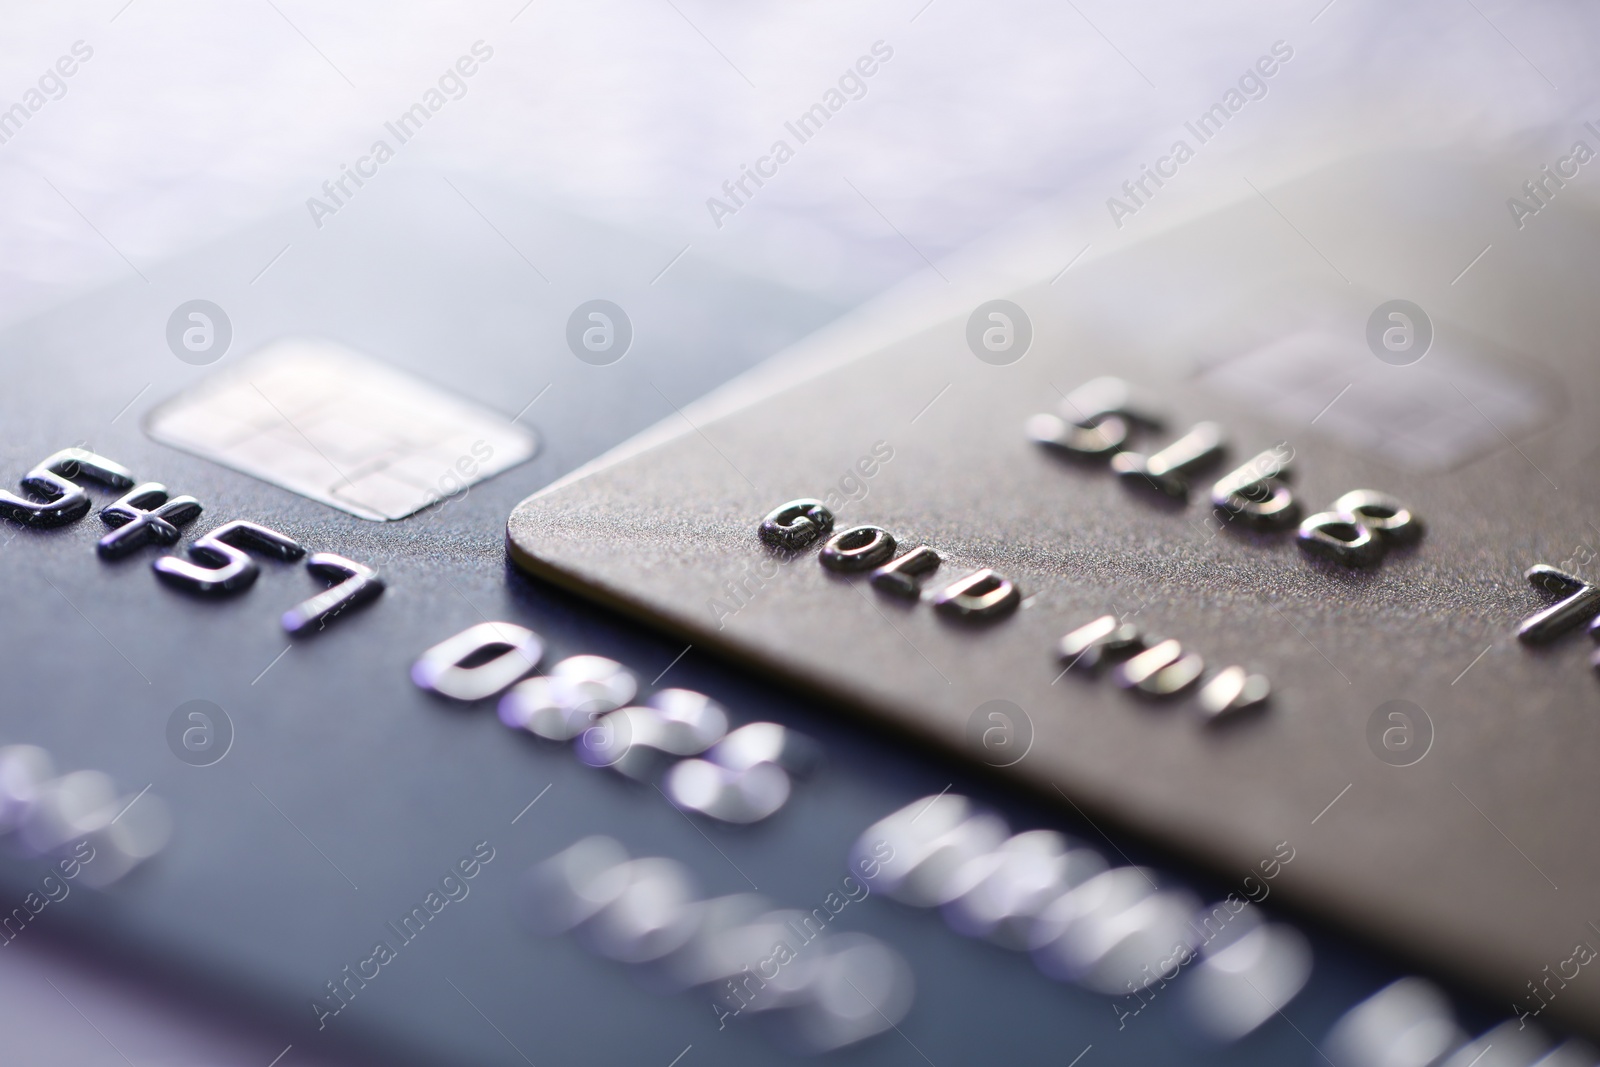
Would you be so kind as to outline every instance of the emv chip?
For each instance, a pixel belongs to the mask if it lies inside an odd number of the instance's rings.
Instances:
[[[462,400],[332,342],[318,339],[288,339],[274,342],[247,359],[153,410],[145,425],[150,437],[369,520],[399,520],[534,456],[537,437],[500,414]]]

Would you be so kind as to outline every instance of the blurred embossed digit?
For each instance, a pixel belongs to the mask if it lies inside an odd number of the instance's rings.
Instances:
[[[485,622],[474,625],[426,650],[413,664],[410,677],[419,687],[457,701],[471,702],[497,695],[536,669],[544,656],[544,643],[538,634],[522,626],[505,622]]]
[[[820,500],[804,498],[785,503],[768,514],[760,525],[760,536],[765,543],[778,547],[797,549],[806,547],[832,531],[835,516]]]
[[[292,538],[255,523],[243,520],[234,520],[219,527],[189,547],[193,562],[169,555],[155,560],[153,566],[158,575],[182,587],[201,594],[215,595],[239,592],[249,587],[259,574],[259,566],[244,549],[249,548],[283,560],[296,559],[304,555],[304,549]]]
[[[933,599],[935,609],[949,616],[971,620],[984,620],[1003,616],[1014,610],[1020,600],[1020,593],[1014,583],[988,568],[983,568],[957,580],[940,591]]]
[[[68,448],[55,453],[31,470],[20,482],[27,491],[45,499],[35,500],[0,490],[0,514],[26,525],[39,526],[56,526],[71,523],[83,517],[91,506],[88,496],[74,479],[85,478],[116,489],[126,489],[134,485],[133,473],[121,465],[92,452],[77,448]]]
[[[1299,518],[1299,506],[1285,482],[1291,477],[1290,460],[1293,452],[1282,446],[1262,452],[1215,483],[1212,489],[1212,506],[1224,510],[1249,525],[1262,528],[1277,528],[1293,524]]]
[[[1199,422],[1187,433],[1155,454],[1147,456],[1132,452],[1119,452],[1111,458],[1111,468],[1126,484],[1154,490],[1172,499],[1186,500],[1189,486],[1188,475],[1193,471],[1208,464],[1221,456],[1225,450],[1224,435],[1221,426],[1214,422]]]
[[[1079,456],[1105,458],[1117,452],[1127,441],[1134,425],[1156,428],[1160,421],[1136,400],[1126,382],[1115,377],[1101,377],[1082,384],[1064,397],[1059,407],[1059,414],[1034,415],[1027,423],[1027,434],[1036,442]]]

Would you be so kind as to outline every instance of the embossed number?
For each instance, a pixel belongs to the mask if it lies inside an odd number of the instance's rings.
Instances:
[[[306,562],[307,569],[317,576],[334,580],[337,584],[297,605],[282,616],[281,621],[285,631],[296,636],[325,629],[328,623],[348,609],[356,607],[377,597],[385,587],[376,570],[333,553],[313,553]]]
[[[1285,444],[1259,454],[1215,483],[1212,489],[1212,504],[1249,525],[1262,528],[1277,528],[1293,524],[1299,516],[1299,507],[1286,483],[1291,475],[1290,463],[1293,453]]]
[[[68,448],[53,454],[29,472],[21,481],[22,487],[45,500],[33,500],[5,491],[0,491],[0,514],[26,525],[39,526],[60,526],[79,520],[89,510],[90,501],[84,490],[72,479],[83,477],[117,489],[127,489],[135,483],[131,471],[109,459],[80,448]]]
[[[1545,564],[1538,564],[1526,571],[1526,576],[1534,585],[1564,598],[1526,619],[1518,627],[1518,637],[1526,643],[1545,643],[1590,619],[1597,619],[1590,629],[1600,635],[1600,587],[1585,581],[1581,578]]]
[[[114,528],[99,539],[97,549],[101,555],[110,558],[119,558],[145,544],[175,544],[180,536],[177,526],[190,522],[202,512],[202,505],[192,496],[170,497],[166,488],[159,483],[147,482],[139,485],[100,512],[101,520]]]
[[[1339,497],[1332,510],[1308,517],[1299,527],[1297,538],[1302,550],[1348,566],[1369,566],[1380,562],[1389,546],[1413,541],[1421,535],[1422,525],[1413,513],[1393,497],[1371,490],[1354,490]]]
[[[544,655],[544,642],[538,635],[525,627],[503,622],[484,622],[475,625],[426,650],[413,664],[410,677],[419,687],[457,701],[472,702],[496,695],[536,669]]]
[[[249,548],[283,560],[296,559],[304,555],[304,549],[292,538],[255,523],[243,520],[234,520],[219,527],[190,546],[189,551],[195,562],[168,555],[155,560],[153,566],[158,575],[186,589],[208,595],[219,595],[239,592],[249,587],[259,575],[259,566],[244,550]]]

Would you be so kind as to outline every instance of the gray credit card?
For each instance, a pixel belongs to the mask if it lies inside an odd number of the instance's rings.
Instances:
[[[1087,814],[1136,830],[1225,873],[1253,870],[1287,841],[1301,858],[1280,879],[1285,898],[1511,1003],[1594,1031],[1600,982],[1550,979],[1599,940],[1600,693],[1583,630],[1600,607],[1591,547],[1600,543],[1600,485],[1593,428],[1600,420],[1600,309],[1584,290],[1600,263],[1600,226],[1577,205],[1518,232],[1501,202],[1517,182],[1452,160],[1409,158],[1352,163],[1287,184],[982,306],[950,306],[947,320],[734,408],[687,410],[647,448],[627,448],[521,503],[509,520],[510,555],[521,568],[591,596],[977,761]]]

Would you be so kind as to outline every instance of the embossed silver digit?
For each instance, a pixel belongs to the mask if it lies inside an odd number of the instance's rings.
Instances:
[[[1564,598],[1525,619],[1518,627],[1518,638],[1527,643],[1545,643],[1591,619],[1591,632],[1600,633],[1600,587],[1549,565],[1537,564],[1526,572],[1526,576],[1535,586]]]
[[[1299,525],[1296,542],[1309,554],[1348,566],[1370,566],[1380,562],[1385,552],[1385,546],[1377,534],[1351,516],[1332,511],[1310,515]]]
[[[887,531],[874,525],[860,525],[836,533],[824,545],[819,555],[819,562],[829,569],[843,573],[853,573],[878,567],[893,556],[896,546],[895,538]]]
[[[1308,517],[1299,527],[1297,541],[1306,552],[1349,566],[1370,566],[1380,561],[1389,545],[1412,542],[1422,534],[1422,524],[1413,513],[1393,497],[1373,490],[1355,490],[1344,494],[1336,501],[1333,510]]]
[[[536,633],[519,625],[503,622],[485,622],[473,626],[426,650],[413,665],[410,678],[421,688],[458,701],[471,702],[494,696],[537,668],[544,654],[544,643]],[[486,661],[468,667],[463,664],[497,648],[502,651]]]
[[[371,601],[383,592],[385,585],[375,569],[333,553],[321,552],[312,554],[306,561],[307,569],[317,576],[336,582],[333,586],[305,600],[282,615],[281,623],[286,632],[296,636],[325,629],[329,622],[347,610]]]
[[[170,545],[176,543],[181,536],[177,526],[188,524],[202,512],[202,505],[192,496],[171,497],[166,487],[158,483],[149,482],[140,484],[116,501],[99,511],[102,521],[114,528],[99,539],[96,550],[106,558],[119,558],[146,544]]]
[[[1299,506],[1286,482],[1291,476],[1290,462],[1292,452],[1280,446],[1262,452],[1215,483],[1211,492],[1212,504],[1251,526],[1272,529],[1293,525],[1300,516]]]
[[[783,504],[765,516],[759,527],[760,538],[766,543],[779,548],[803,549],[832,531],[835,516],[821,501],[810,498],[802,498]]]
[[[1083,457],[1104,457],[1113,454],[1125,444],[1135,424],[1159,428],[1160,422],[1134,399],[1127,383],[1121,379],[1107,376],[1086,382],[1064,397],[1059,407],[1060,415],[1042,414],[1031,417],[1026,426],[1027,435],[1037,443]]]
[[[282,560],[299,559],[305,550],[292,538],[259,524],[243,520],[234,520],[220,526],[190,546],[189,552],[195,561],[187,561],[171,555],[154,560],[153,567],[159,576],[185,589],[208,595],[219,595],[239,592],[249,587],[259,575],[259,566],[245,550],[251,549]]]
[[[1152,489],[1172,499],[1187,500],[1189,473],[1219,457],[1224,452],[1224,434],[1220,425],[1213,422],[1202,422],[1195,425],[1190,431],[1155,454],[1147,456],[1132,452],[1121,452],[1111,458],[1111,468],[1125,483],[1141,489]]]
[[[1422,531],[1422,525],[1415,515],[1394,497],[1374,490],[1359,489],[1345,493],[1334,502],[1333,510],[1362,524],[1390,544],[1408,543],[1419,537]]]
[[[31,470],[21,481],[23,487],[44,500],[33,500],[0,489],[0,514],[25,525],[46,527],[64,525],[82,518],[89,511],[90,501],[86,492],[72,479],[85,478],[116,489],[126,489],[134,485],[132,473],[125,467],[93,452],[78,448],[68,448],[55,453]]]

